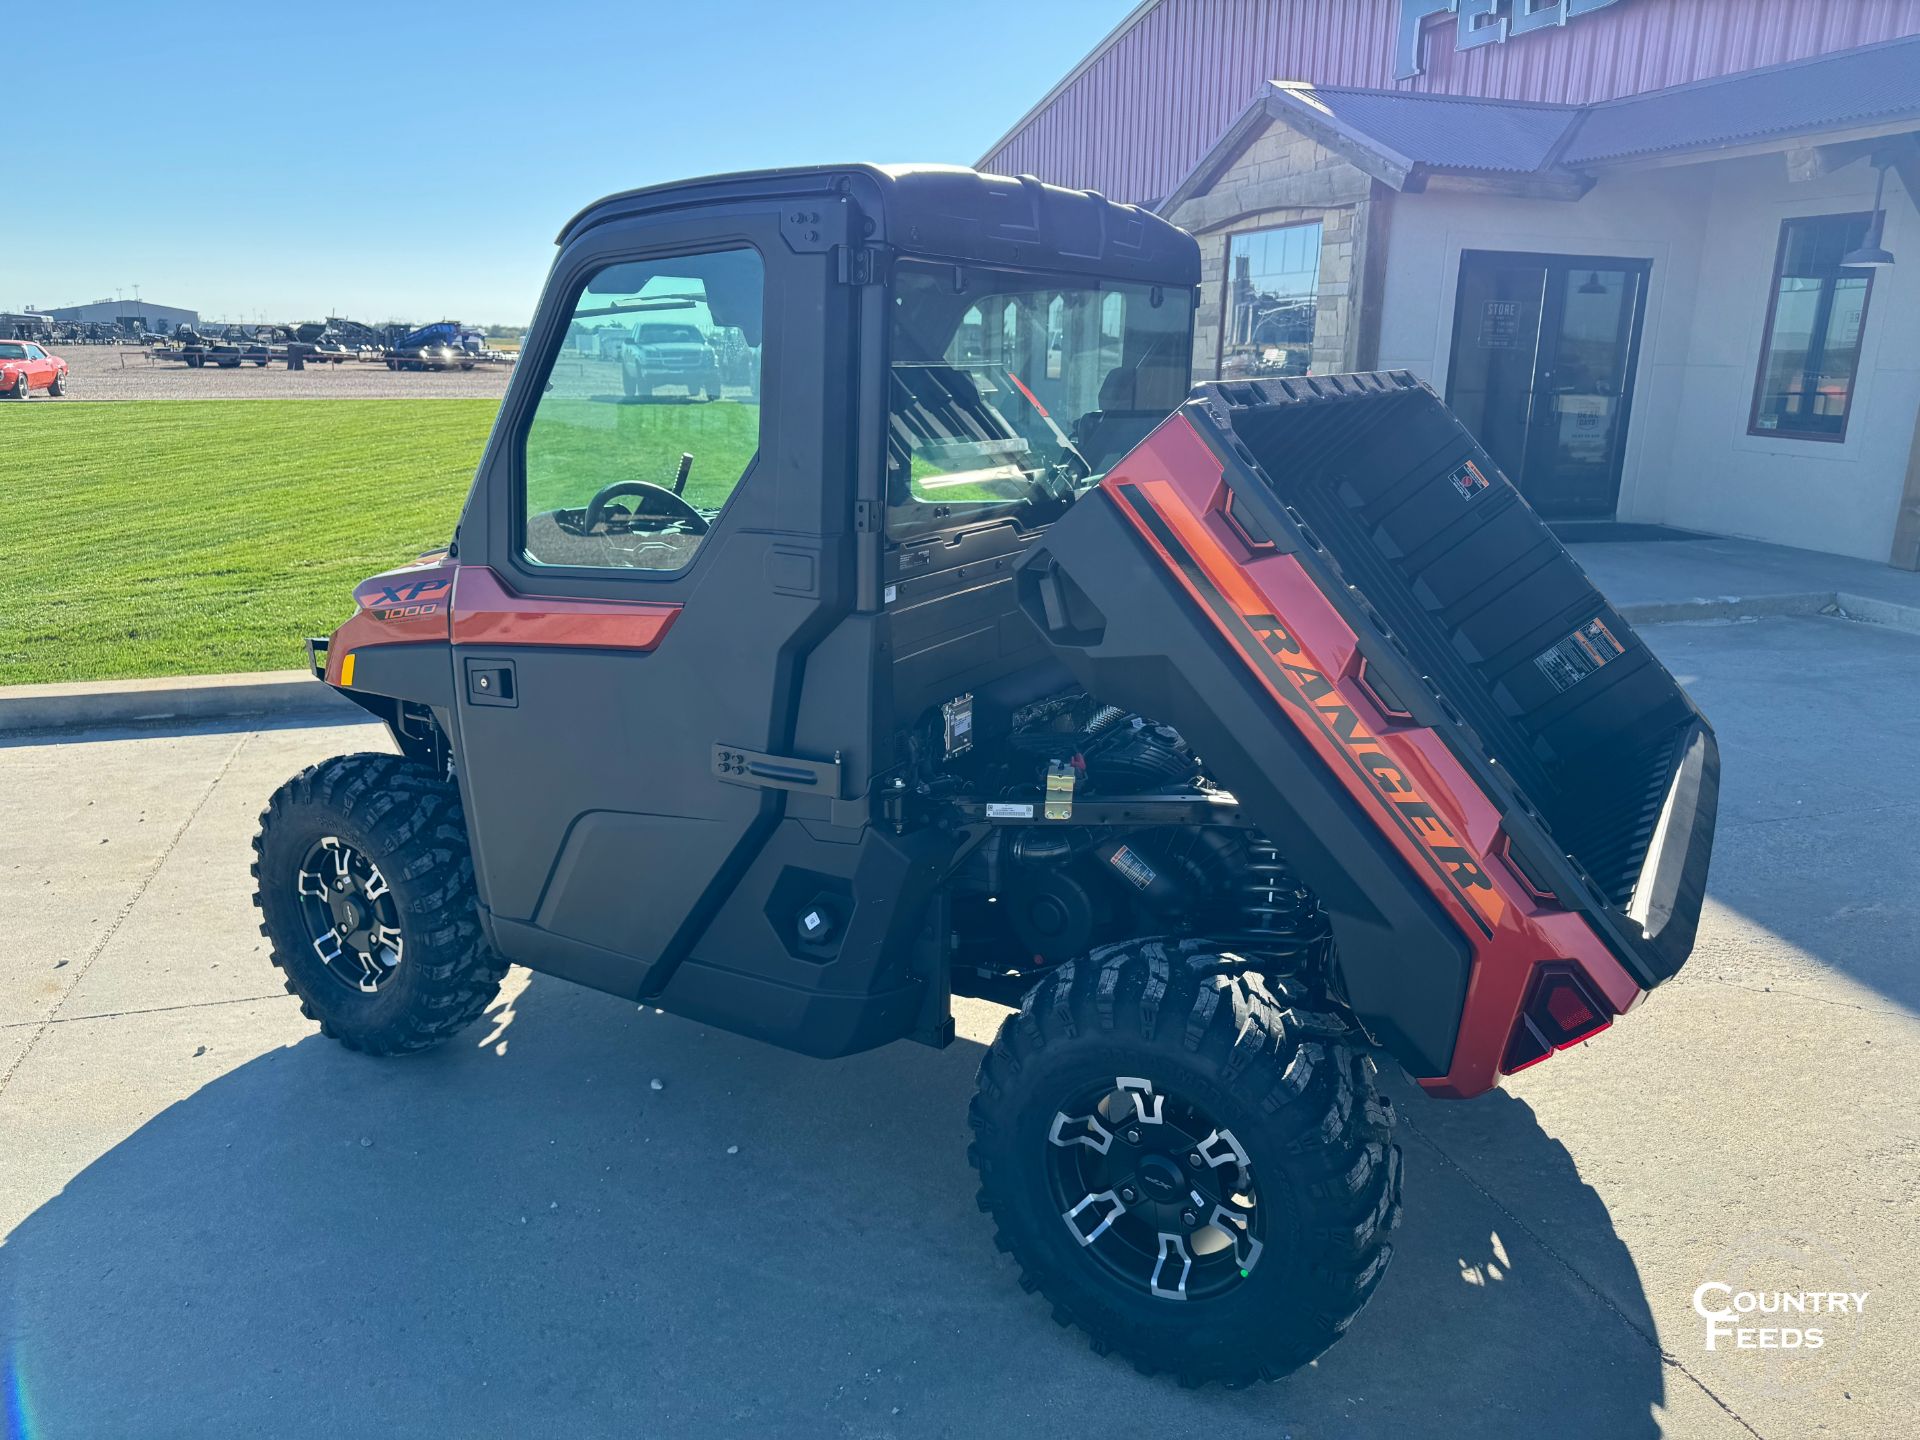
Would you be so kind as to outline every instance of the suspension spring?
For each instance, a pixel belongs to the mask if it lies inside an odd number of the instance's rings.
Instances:
[[[1300,954],[1329,935],[1329,926],[1314,894],[1294,875],[1270,840],[1256,832],[1249,841],[1249,855],[1239,888],[1242,929],[1233,938],[1237,946],[1257,954]]]

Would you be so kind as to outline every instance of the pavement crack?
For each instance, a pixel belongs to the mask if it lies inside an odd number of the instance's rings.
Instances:
[[[0,1030],[17,1029],[40,1024],[73,1024],[187,1010],[292,999],[291,995],[283,989],[267,994],[244,996],[160,1006],[143,1007],[111,1012],[103,1012],[81,1015],[51,1017],[43,1021],[19,1021],[0,1026]]]
[[[1499,1198],[1484,1186],[1429,1135],[1412,1122],[1404,1107],[1398,1107],[1401,1123],[1437,1157],[1517,1229],[1545,1252],[1584,1290],[1657,1355],[1663,1365],[1678,1371],[1706,1397],[1757,1440],[1765,1440],[1760,1432],[1688,1368],[1680,1358],[1664,1348],[1656,1336],[1629,1316],[1601,1289]]]
[[[38,1022],[26,1045],[0,1077],[0,1094],[4,1094],[8,1085],[54,1024],[59,1023],[60,1013],[79,986],[95,961],[111,943],[139,904],[242,752],[254,737],[254,732],[243,735],[212,777],[202,793],[166,843],[158,857],[141,878],[132,894],[85,956],[74,967],[71,979],[57,1002]]]
[[[1729,831],[1833,819],[1849,819],[1911,809],[1910,805],[1899,803],[1857,805],[1829,810],[1819,810],[1798,814],[1735,820],[1722,820],[1717,823],[1717,831]]]
[[[1893,1019],[1910,1019],[1911,1012],[1898,1008],[1874,1006],[1777,986],[1756,985],[1709,974],[1687,977],[1692,984],[1710,984],[1743,990],[1749,993],[1775,995],[1837,1008],[1842,1008],[1877,1017]]]

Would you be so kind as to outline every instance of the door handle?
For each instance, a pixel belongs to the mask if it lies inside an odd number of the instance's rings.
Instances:
[[[517,679],[514,662],[509,660],[466,658],[465,663],[466,699],[473,705],[508,707],[517,706]]]

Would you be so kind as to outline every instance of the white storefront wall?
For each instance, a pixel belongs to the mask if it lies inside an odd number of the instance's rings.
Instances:
[[[1870,210],[1876,173],[1863,163],[1811,182],[1789,182],[1781,155],[1763,155],[1700,165],[1664,167],[1608,175],[1577,203],[1436,190],[1394,196],[1381,311],[1379,366],[1411,370],[1445,391],[1461,252],[1474,249],[1617,256],[1651,261],[1649,289],[1618,507],[1619,517],[1883,560],[1887,559],[1920,404],[1920,217],[1895,176],[1888,176],[1886,246],[1902,263],[1879,268],[1874,280],[1847,438],[1838,444],[1746,434],[1781,221],[1787,217]]]

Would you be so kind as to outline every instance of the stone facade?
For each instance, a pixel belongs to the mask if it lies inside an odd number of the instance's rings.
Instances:
[[[1383,231],[1387,191],[1340,155],[1274,120],[1245,147],[1202,193],[1165,212],[1168,219],[1195,234],[1201,247],[1202,279],[1196,322],[1194,373],[1197,380],[1218,376],[1230,235],[1316,220],[1322,224],[1319,281],[1311,369],[1317,375],[1371,368],[1377,346],[1377,319],[1362,308],[1373,300],[1362,283]]]

